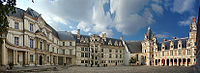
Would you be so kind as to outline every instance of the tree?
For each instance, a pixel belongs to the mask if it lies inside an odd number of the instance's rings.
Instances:
[[[1,35],[8,32],[7,30],[9,26],[8,23],[9,25],[7,17],[9,14],[10,13],[15,13],[16,0],[0,0],[0,35]],[[0,44],[1,46],[3,41],[2,38],[0,38]]]
[[[136,63],[136,58],[131,57],[131,59],[129,61],[130,64]]]

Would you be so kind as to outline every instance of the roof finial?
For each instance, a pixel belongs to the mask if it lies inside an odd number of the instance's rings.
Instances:
[[[148,30],[150,30],[151,29],[149,25]]]

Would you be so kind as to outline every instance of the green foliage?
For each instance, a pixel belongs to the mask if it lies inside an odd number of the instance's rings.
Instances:
[[[129,63],[132,63],[130,64],[135,63],[136,63],[137,59],[132,57],[131,58],[129,61]]]
[[[4,34],[2,33],[7,33],[7,30],[9,26],[8,23],[9,25],[8,21],[7,16],[9,13],[15,13],[15,10],[16,0],[0,0],[0,35]],[[2,43],[2,39],[0,39],[0,46]]]

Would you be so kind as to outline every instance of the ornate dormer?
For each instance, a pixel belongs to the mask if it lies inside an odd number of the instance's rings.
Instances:
[[[197,27],[196,23],[196,20],[197,19],[193,18],[193,21],[191,25],[190,26],[190,32],[198,30],[197,29],[196,25]]]
[[[152,32],[150,27],[148,27],[148,29],[147,33],[144,34],[145,37],[144,40],[153,40],[154,37],[153,32]]]

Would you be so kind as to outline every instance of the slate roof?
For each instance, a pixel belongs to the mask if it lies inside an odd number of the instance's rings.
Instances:
[[[60,40],[75,40],[75,39],[72,33],[71,32],[63,31],[58,31],[58,35]]]
[[[142,53],[142,46],[141,41],[137,41],[133,42],[126,42],[128,49],[130,52],[131,53]]]
[[[123,45],[122,41],[120,39],[110,38],[107,37],[105,42],[104,43],[105,45],[109,45],[108,44],[111,39],[111,41],[113,46],[116,40],[118,42],[118,45],[120,41],[122,45]]]
[[[25,13],[37,19],[41,14],[40,14],[32,9],[30,8],[29,7],[26,11],[24,10],[19,8],[15,8],[16,13],[11,14],[13,13],[9,13],[9,16],[13,16],[19,18],[23,19],[21,18],[23,18]],[[50,26],[50,25],[45,22],[47,27],[50,27],[48,28],[52,29],[52,33],[55,37],[59,38],[58,35],[57,31]]]
[[[166,41],[165,42],[157,43],[158,47],[158,50],[161,50],[162,49],[161,44],[164,43],[165,45],[165,50],[169,50],[170,48],[170,43],[171,41],[174,42],[174,49],[177,49],[178,47],[178,41],[181,40],[182,42],[182,48],[186,48],[188,37],[184,38],[179,38]]]
[[[13,13],[9,13],[9,16],[13,16],[19,18],[23,18],[25,11],[24,10],[19,8],[15,8],[16,13],[11,14]]]

